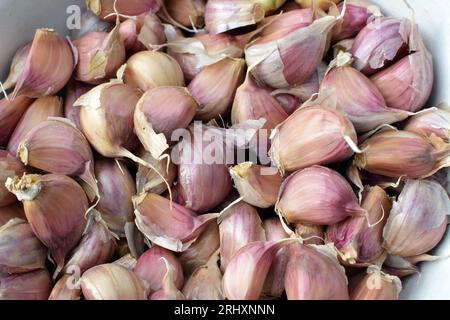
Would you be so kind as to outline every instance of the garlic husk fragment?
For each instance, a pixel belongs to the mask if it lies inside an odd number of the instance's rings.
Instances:
[[[94,209],[89,214],[88,227],[85,231],[81,240],[77,247],[73,250],[63,271],[64,273],[68,273],[68,270],[75,267],[79,268],[81,274],[94,266],[109,262],[112,258],[116,247],[115,236],[109,230],[107,225],[98,211]]]
[[[43,269],[45,265],[47,250],[41,242],[37,239],[28,223],[21,219],[12,219],[0,228],[0,273],[23,273],[39,269]]]
[[[295,226],[295,234],[299,236],[303,241],[303,244],[307,244],[322,245],[324,244],[325,234],[325,230],[323,226],[319,225],[297,223]]]
[[[321,96],[325,96],[322,102],[330,106],[334,106],[348,116],[358,132],[367,132],[376,128],[384,124],[390,124],[401,121],[407,118],[411,113],[407,111],[387,107],[386,103],[381,93],[373,83],[363,74],[354,68],[350,66],[352,59],[351,54],[341,52],[331,64],[331,68],[327,73],[321,85]]]
[[[320,9],[324,10],[328,10],[332,3],[337,3],[342,0],[295,0],[295,2],[301,6],[303,8],[310,8],[315,6],[316,4]]]
[[[136,189],[134,180],[125,163],[109,159],[98,159],[95,163],[95,174],[98,180],[98,183],[100,199],[97,208],[110,230],[122,236],[126,233],[124,229],[126,223],[134,220],[134,210],[131,198],[136,194]]]
[[[6,183],[8,190],[16,195],[19,200],[23,202],[25,213],[33,231],[37,237],[45,246],[49,248],[56,265],[55,276],[58,274],[64,265],[65,259],[68,254],[77,244],[81,238],[86,222],[84,216],[88,209],[89,205],[88,200],[82,188],[72,179],[67,176],[52,174],[42,176],[33,174],[20,177],[17,176],[12,179],[8,179]]]
[[[80,28],[75,29],[71,30],[70,35],[71,40],[77,40],[90,33],[95,32],[110,32],[114,26],[109,22],[102,19],[96,15],[91,11],[86,11],[81,14],[80,24]]]
[[[333,57],[336,58],[340,52],[349,53],[351,52],[351,49],[353,45],[354,39],[355,38],[351,39],[345,39],[338,42],[333,46]]]
[[[328,168],[319,166],[314,166],[295,173],[288,177],[283,183],[280,190],[278,201],[275,208],[278,214],[285,218],[290,223],[300,223],[324,225],[331,225],[339,222],[350,216],[364,215],[364,209],[358,204],[358,200],[351,187],[347,181],[337,172]]]
[[[356,279],[359,281],[351,285],[350,290],[350,298],[353,300],[398,300],[400,291],[402,290],[402,284],[399,278],[385,273],[375,268],[368,268],[367,273],[360,279]]]
[[[282,178],[278,172],[273,168],[265,167],[250,162],[246,162],[230,168],[230,174],[233,179],[235,187],[238,191],[243,200],[251,205],[261,208],[268,208],[275,205],[280,187],[282,182]]]
[[[383,235],[384,241],[383,246],[389,254],[404,257],[418,256],[427,252],[434,248],[441,240],[447,227],[447,216],[450,212],[450,200],[445,190],[437,182],[424,180],[408,180],[398,199],[393,205],[388,219],[383,231]]]
[[[189,84],[188,89],[191,94],[197,102],[199,106],[197,110],[196,119],[204,121],[209,121],[213,119],[218,119],[220,116],[225,117],[229,114],[237,88],[241,85],[244,80],[245,60],[241,59],[226,58],[214,64],[205,67]]]
[[[285,239],[277,241],[261,241],[253,242],[242,248],[235,254],[226,269],[222,280],[224,295],[229,300],[254,300],[259,299],[262,293],[265,280],[276,255],[279,250],[289,244],[298,241],[294,239]]]
[[[74,124],[62,118],[55,118],[41,122],[25,135],[18,146],[17,151],[17,155],[24,164],[53,174],[67,175],[81,179],[84,183],[86,192],[92,202],[99,193],[94,171],[94,161],[91,147],[80,130],[76,128]]]
[[[162,280],[162,285],[161,289],[155,292],[150,294],[149,300],[185,300],[185,297],[181,291],[176,287],[174,282],[173,267],[164,257],[159,260],[164,264],[166,268],[166,272]]]
[[[104,19],[113,20],[117,19],[115,13],[122,15],[131,16],[138,16],[145,13],[154,13],[158,12],[162,4],[162,0],[86,0],[86,4],[87,8],[95,14]]]
[[[399,19],[387,17],[381,17],[369,23],[359,32],[353,44],[351,52],[355,59],[354,67],[366,75],[370,75],[393,63],[396,59],[401,58],[406,54],[413,26],[411,21],[407,19]]]
[[[32,103],[33,99],[22,96],[16,97],[13,101],[11,95],[9,95],[8,98],[4,98],[0,100],[0,146],[6,147],[8,143],[10,137],[14,130],[16,126],[27,109]]]
[[[170,16],[176,21],[184,26],[189,28],[193,26],[197,28],[201,28],[204,24],[205,6],[206,0],[165,0],[164,4],[167,11]]]
[[[5,185],[6,181],[10,178],[16,176],[20,176],[25,173],[26,169],[20,161],[7,151],[0,150],[0,201],[0,207],[8,206],[12,204],[17,200],[15,196],[9,192]]]
[[[138,259],[134,269],[134,272],[147,283],[151,293],[158,291],[163,288],[164,278],[167,272],[166,265],[162,259],[164,259],[172,267],[172,275],[175,286],[180,290],[183,286],[184,282],[183,269],[177,257],[170,251],[158,246],[153,246],[142,255]]]
[[[424,136],[429,137],[434,134],[440,138],[445,141],[450,142],[450,110],[443,107],[438,106],[438,107],[427,109],[419,112],[409,119],[405,125],[404,130],[417,133]]]
[[[207,31],[212,34],[216,34],[240,28],[254,25],[261,21],[264,17],[265,13],[264,7],[260,4],[254,1],[240,0],[210,0],[206,2],[205,13],[205,26]]]
[[[327,246],[306,246],[299,243],[289,245],[289,260],[285,272],[285,287],[288,300],[348,300],[349,296],[347,287],[348,283],[344,268],[340,265],[333,247]]]
[[[131,254],[127,254],[112,263],[117,264],[128,269],[132,271],[134,271],[137,261]]]
[[[349,158],[353,155],[353,151],[347,141],[351,141],[354,146],[357,142],[357,137],[354,126],[345,116],[335,109],[318,105],[305,108],[298,109],[285,121],[277,127],[275,133],[271,136],[272,144],[269,153],[270,157],[279,169],[282,174],[311,166],[316,164],[320,165],[324,165],[345,160]]]
[[[116,24],[114,28],[110,33],[102,32],[92,32],[73,42],[79,53],[79,61],[75,71],[75,79],[90,84],[99,84],[113,77],[119,68],[122,66],[126,59],[125,45],[120,36],[120,24]]]
[[[218,266],[219,256],[217,251],[216,253],[212,255],[208,262],[194,271],[185,284],[182,291],[187,300],[224,300],[224,297],[222,287],[222,274]]]
[[[17,202],[13,204],[5,207],[0,207],[0,227],[1,227],[6,224],[11,220],[16,219],[26,220],[25,214],[24,212],[22,203],[18,202]]]
[[[219,225],[220,241],[220,252],[221,270],[225,271],[230,261],[237,251],[248,244],[252,242],[265,240],[265,233],[262,227],[262,222],[256,209],[247,203],[241,201],[224,210],[221,214]]]
[[[326,50],[328,35],[337,21],[336,17],[326,16],[316,20],[309,26],[295,30],[280,38],[272,39],[271,35],[266,37],[262,37],[251,43],[246,47],[245,54],[247,64],[255,67],[250,71],[257,80],[258,80],[273,88],[284,88],[301,84],[311,77],[319,65]],[[302,52],[302,59],[300,59],[293,52]]]
[[[191,274],[198,268],[203,266],[207,264],[209,260],[215,252],[219,249],[220,243],[219,226],[215,223],[210,223],[191,246],[178,257],[183,267],[186,276]]]
[[[144,194],[133,198],[135,208],[136,224],[140,231],[152,242],[164,248],[177,252],[183,252],[195,241],[207,225],[217,218],[219,214],[213,214],[197,215],[192,211],[180,205],[173,203],[169,200],[161,196],[154,194]]]
[[[403,176],[410,178],[422,178],[430,176],[442,168],[450,167],[450,145],[434,135],[430,137],[424,137],[412,132],[393,130],[395,129],[388,129],[375,134],[363,143],[360,148],[364,151],[360,154],[357,154],[355,159],[357,167],[376,174],[396,178]]]
[[[68,275],[63,275],[55,284],[52,290],[48,299],[49,300],[70,301],[81,300],[81,288],[77,288],[77,284],[75,282],[75,277]]]
[[[183,73],[177,61],[170,56],[164,53],[155,51],[142,51],[135,54],[128,59],[124,73],[124,82],[132,87],[137,88],[143,92],[145,92],[151,89],[162,86],[179,86],[183,87],[185,83]]]
[[[0,277],[0,300],[47,300],[52,289],[52,281],[48,272],[46,269],[38,270],[21,274],[12,274],[4,277]]]
[[[87,300],[147,300],[147,290],[143,282],[136,274],[124,267],[114,264],[102,264],[104,265],[95,266],[84,273],[81,278],[81,286],[84,298]]]
[[[16,155],[20,143],[27,133],[36,126],[41,123],[45,121],[50,117],[62,117],[63,113],[62,108],[62,99],[58,97],[54,96],[48,96],[37,99],[27,110],[24,114],[19,122],[16,127],[8,142],[7,149],[11,154]]]
[[[339,258],[346,264],[356,264],[358,265],[375,263],[378,258],[383,254],[384,250],[382,247],[382,233],[392,206],[392,202],[384,190],[377,186],[367,190],[363,197],[361,207],[369,212],[367,217],[351,217],[341,223],[328,227],[327,232],[327,239],[334,244],[338,252]],[[373,225],[369,227],[367,219]]]

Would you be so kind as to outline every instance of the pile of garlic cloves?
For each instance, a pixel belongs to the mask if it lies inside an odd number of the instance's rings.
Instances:
[[[420,263],[446,258],[431,254],[444,236],[450,213],[450,106],[428,106],[433,84],[433,59],[413,19],[385,17],[378,7],[366,0],[86,0],[88,11],[81,15],[81,28],[66,38],[51,29],[38,29],[30,43],[18,49],[11,63],[9,76],[2,83],[4,98],[0,100],[0,300],[18,299],[35,300],[246,300],[269,299],[310,300],[397,300],[402,289],[402,279],[420,271]]]

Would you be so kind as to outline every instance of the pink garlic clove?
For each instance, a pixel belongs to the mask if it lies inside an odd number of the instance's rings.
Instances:
[[[357,279],[351,284],[350,289],[351,293],[350,294],[352,300],[398,300],[400,291],[402,290],[402,284],[399,278],[385,273],[377,269],[373,268],[374,269],[369,268],[366,275]]]
[[[46,269],[38,270],[21,274],[12,274],[4,277],[0,277],[0,300],[47,300],[52,289],[52,281],[48,272]]]
[[[4,98],[0,100],[0,145],[6,147],[8,143],[10,137],[21,118],[27,109],[32,103],[33,99],[22,96],[16,97],[13,101],[11,94],[8,98]]]

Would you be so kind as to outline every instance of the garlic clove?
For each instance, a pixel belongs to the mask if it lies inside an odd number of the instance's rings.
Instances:
[[[359,279],[357,279],[357,282],[351,285],[351,291],[350,296],[352,300],[398,300],[400,291],[402,290],[402,284],[399,278],[385,273],[376,269],[372,270],[369,268],[366,275]]]
[[[184,282],[183,269],[177,257],[170,251],[158,246],[153,246],[142,255],[138,259],[134,269],[134,272],[147,283],[151,293],[156,292],[163,288],[164,282],[164,278],[167,272],[166,263],[161,259],[164,259],[172,267],[172,275],[175,286],[180,290],[183,286]]]
[[[185,300],[185,297],[181,291],[175,286],[173,272],[173,268],[169,262],[165,258],[161,258],[161,261],[165,264],[166,270],[162,283],[162,288],[158,291],[153,293],[149,295],[149,300]]]
[[[41,98],[37,99],[27,110],[24,114],[19,122],[16,127],[8,142],[7,149],[11,154],[16,155],[20,143],[29,131],[39,124],[45,121],[50,117],[62,117],[62,99],[58,97],[54,96],[48,96]]]
[[[397,201],[393,205],[388,219],[383,231],[383,235],[384,241],[383,246],[389,254],[404,257],[418,256],[427,252],[434,248],[441,240],[447,227],[447,216],[449,213],[450,201],[446,192],[441,185],[433,181],[421,180],[408,180],[405,185]]]
[[[295,226],[295,233],[303,240],[303,244],[307,244],[322,245],[324,244],[325,235],[325,231],[323,226],[319,225],[317,225],[297,223]]]
[[[189,84],[188,89],[191,94],[197,102],[199,106],[197,113],[196,118],[203,121],[208,121],[219,118],[220,116],[225,117],[229,114],[237,88],[239,87],[244,80],[245,61],[241,59],[224,58],[224,59],[214,64],[205,67]]]
[[[143,51],[135,54],[128,59],[124,73],[124,82],[132,87],[137,88],[143,92],[145,92],[151,89],[162,86],[178,86],[183,87],[185,83],[183,73],[177,61],[170,56],[164,53],[155,51]]]
[[[219,216],[216,214],[207,214],[198,216],[194,212],[163,197],[155,194],[144,194],[133,199],[135,208],[136,224],[139,229],[149,240],[158,245],[167,249],[177,252],[183,252],[196,240],[207,225]]]
[[[216,34],[232,30],[257,24],[259,22],[264,18],[265,12],[264,7],[260,4],[254,1],[238,0],[210,0],[206,3],[205,12],[205,26],[207,31],[212,34]]]
[[[0,278],[0,300],[47,300],[52,289],[52,281],[48,272],[46,269],[38,270],[21,274],[13,274]]]
[[[450,198],[450,168],[446,168],[444,169],[439,171],[432,176],[427,179],[430,180],[435,181],[437,182],[442,185],[442,186],[446,191]]]
[[[102,264],[104,265],[95,266],[84,273],[81,278],[81,286],[84,298],[87,300],[147,300],[147,290],[144,283],[136,274],[124,267],[114,264]]]
[[[327,11],[332,4],[333,3],[337,3],[341,0],[295,0],[295,2],[301,6],[303,8],[310,8],[316,5],[321,9],[325,11],[326,9]]]
[[[73,80],[67,85],[64,103],[64,116],[75,124],[78,129],[81,130],[80,118],[80,114],[81,108],[74,106],[75,101],[83,95],[90,91],[94,86]]]
[[[189,28],[192,27],[201,28],[204,24],[205,6],[206,0],[166,0],[164,3],[166,9],[169,15],[176,21],[184,26]]]
[[[280,38],[284,36],[297,29],[309,26],[313,23],[315,16],[314,10],[310,9],[302,9],[298,10],[294,10],[280,14],[276,16],[270,16],[266,18],[261,22],[261,26],[265,26],[260,33],[260,36],[265,37],[270,36],[274,39]]]
[[[77,288],[76,284],[73,284],[73,276],[67,275],[63,275],[56,283],[53,288],[48,299],[49,300],[57,300],[64,301],[81,300],[81,288]]]
[[[208,262],[204,265],[195,270],[193,274],[189,278],[183,288],[183,293],[187,300],[224,300],[224,297],[222,287],[222,274],[218,265],[219,256],[217,251],[216,253],[212,255]]]
[[[17,176],[12,179],[8,179],[6,183],[8,190],[16,195],[19,200],[23,202],[25,213],[33,231],[37,237],[50,251],[56,263],[56,268],[55,275],[58,274],[64,265],[65,258],[68,254],[77,244],[81,238],[86,223],[84,216],[88,209],[88,200],[83,190],[75,181],[68,177],[61,175],[50,174],[48,175],[24,175],[22,178]]]
[[[90,33],[95,32],[109,32],[113,29],[113,25],[109,22],[102,19],[96,15],[91,11],[87,10],[81,14],[80,24],[80,28],[75,29],[71,30],[70,35],[71,40],[77,40]]]
[[[24,220],[15,218],[11,220],[0,228],[0,273],[23,273],[39,269],[43,269],[45,266],[47,251],[43,244],[37,239],[28,223]]]
[[[31,48],[31,42],[18,50],[15,54],[11,63],[9,74],[7,78],[2,85],[5,90],[8,90],[14,87],[19,80],[22,73],[26,65],[28,56]]]
[[[116,12],[121,15],[132,16],[138,16],[145,13],[154,13],[158,12],[162,4],[162,0],[86,0],[86,4],[87,8],[95,14],[104,19],[111,20],[116,20]]]
[[[121,40],[123,41],[125,49],[126,49],[127,55],[132,55],[138,52],[146,50],[145,45],[138,40],[138,35],[140,27],[137,20],[132,19],[128,19],[121,23],[119,31]]]
[[[230,168],[230,174],[233,179],[235,188],[238,190],[240,195],[244,201],[254,206],[261,208],[268,208],[275,205],[282,182],[282,178],[278,172],[274,172],[275,170],[270,171],[272,168],[265,167],[248,162],[246,162]]]
[[[288,300],[348,300],[349,296],[347,287],[348,283],[344,268],[340,265],[337,259],[336,254],[332,247],[326,246],[307,246],[297,243],[289,245],[289,260],[286,268],[285,279],[285,287]]]
[[[32,103],[33,99],[22,96],[16,97],[13,101],[11,95],[0,100],[0,146],[6,146],[8,143],[10,137],[21,118],[27,109]]]
[[[437,107],[424,110],[416,114],[408,120],[404,128],[404,130],[417,133],[423,136],[429,137],[434,134],[442,139],[442,140],[450,142],[450,110],[446,109],[442,107]]]
[[[21,162],[8,152],[3,150],[0,150],[0,203],[0,207],[4,207],[13,204],[17,200],[15,196],[9,192],[5,185],[6,181],[10,178],[16,176],[20,176],[25,173],[26,169]]]
[[[24,212],[22,203],[18,202],[15,202],[14,204],[4,207],[0,207],[0,228],[6,224],[11,220],[16,219],[26,220],[25,214]]]
[[[110,230],[122,236],[126,233],[124,229],[126,223],[134,220],[134,210],[131,198],[136,194],[136,189],[134,180],[125,163],[118,162],[117,160],[107,159],[98,159],[95,163],[95,175],[98,181],[98,185],[100,198],[97,208],[100,213],[102,218]]]
[[[23,138],[17,148],[17,155],[24,164],[51,173],[63,175],[68,175],[79,178],[86,184],[85,189],[92,202],[98,194],[98,189],[93,166],[93,155],[89,144],[81,131],[77,129],[73,123],[62,118],[55,118],[49,120],[43,121],[34,126]]]
[[[350,216],[364,215],[364,211],[358,203],[357,198],[348,182],[337,172],[327,168],[319,166],[314,166],[307,169],[304,169],[293,174],[284,181],[280,189],[278,201],[275,208],[278,214],[284,217],[288,222],[296,224],[301,223],[323,225],[331,225],[339,222]]]
[[[271,138],[272,144],[269,154],[271,159],[277,166],[282,174],[311,166],[317,164],[324,165],[345,160],[352,156],[353,151],[348,142],[354,145],[357,143],[357,136],[354,128],[351,122],[343,115],[338,111],[332,108],[317,105],[299,109],[295,112],[285,121],[278,126]],[[297,124],[302,122],[302,127]]]
[[[229,263],[238,250],[252,242],[265,240],[265,233],[262,227],[262,222],[255,208],[242,201],[236,204],[233,204],[227,208],[221,213],[219,225],[220,243],[220,252],[221,270],[225,271]]]

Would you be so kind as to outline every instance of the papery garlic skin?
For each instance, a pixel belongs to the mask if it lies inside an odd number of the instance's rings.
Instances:
[[[418,113],[409,119],[404,128],[404,130],[417,133],[424,136],[429,137],[434,134],[444,140],[450,142],[450,110],[443,108],[436,107],[424,110]]]
[[[48,299],[49,300],[57,300],[64,301],[81,300],[81,288],[77,287],[75,283],[75,277],[68,275],[63,275],[56,283],[53,288]]]
[[[344,269],[339,263],[333,250],[326,246],[306,246],[298,243],[289,245],[289,260],[286,268],[285,279],[285,287],[288,300],[349,300],[349,295],[347,286],[348,284]]]
[[[243,27],[254,25],[261,21],[264,17],[265,11],[262,5],[254,2],[256,1],[238,0],[211,0],[206,2],[205,13],[205,26],[209,33],[216,34]]]
[[[115,20],[117,15],[114,15],[116,9],[119,14],[130,16],[138,16],[142,14],[150,12],[155,13],[161,8],[162,0],[85,0],[87,8],[97,15],[104,19]]]
[[[300,223],[324,225],[331,225],[341,221],[350,216],[357,215],[363,215],[364,211],[359,204],[356,196],[348,182],[337,172],[327,168],[319,166],[314,166],[294,173],[286,179],[281,187],[276,208],[277,213],[283,216],[289,223]]]
[[[359,278],[357,283],[352,285],[350,291],[350,298],[353,300],[398,300],[400,292],[402,289],[402,285],[401,281],[398,277],[390,275],[378,270],[370,270],[370,267],[366,275],[360,279]]]
[[[408,180],[398,199],[393,205],[390,214],[383,232],[384,241],[383,246],[389,254],[404,257],[411,257],[423,254],[434,248],[441,240],[447,227],[447,216],[450,211],[450,200],[445,190],[437,182],[424,180]]]
[[[47,300],[52,289],[52,281],[48,272],[46,269],[38,270],[21,274],[14,274],[3,277],[0,278],[0,300]]]
[[[357,138],[355,130],[351,122],[337,110],[332,108],[321,106],[314,106],[300,109],[295,112],[284,122],[277,127],[275,134],[271,136],[272,146],[269,152],[270,157],[277,166],[282,174],[315,165],[324,165],[345,160],[352,156],[353,151],[346,141],[347,138],[356,144]],[[297,124],[302,122],[302,127]]]
[[[16,219],[20,219],[26,221],[25,213],[24,212],[22,203],[18,202],[15,202],[14,204],[4,207],[0,207],[0,227],[1,227],[6,224],[11,220]]]
[[[45,265],[47,250],[41,242],[35,236],[30,226],[26,221],[19,219],[12,219],[6,224],[0,227],[0,273],[23,273],[39,269],[43,269]]]
[[[130,254],[126,254],[119,259],[114,261],[114,262],[112,263],[117,264],[130,270],[133,271],[137,263],[137,260]]]
[[[131,271],[121,266],[113,264],[103,264],[90,269],[83,274],[81,278],[81,286],[84,298],[87,300],[147,300],[147,290],[142,280],[135,274]]]
[[[8,190],[5,186],[7,179],[16,176],[20,176],[25,173],[26,169],[20,161],[7,151],[0,150],[0,201],[0,207],[4,207],[13,204],[17,200],[15,196],[11,193]]]
[[[13,101],[11,96],[8,96],[8,100],[6,97],[0,100],[0,146],[6,147],[8,143],[10,137],[21,118],[33,101],[33,99],[22,96],[16,97]]]
[[[265,233],[262,227],[262,222],[255,208],[244,202],[240,202],[233,205],[221,213],[221,220],[219,225],[220,241],[220,253],[221,267],[222,271],[225,271],[230,261],[237,251],[248,244],[252,242],[265,240]]]

